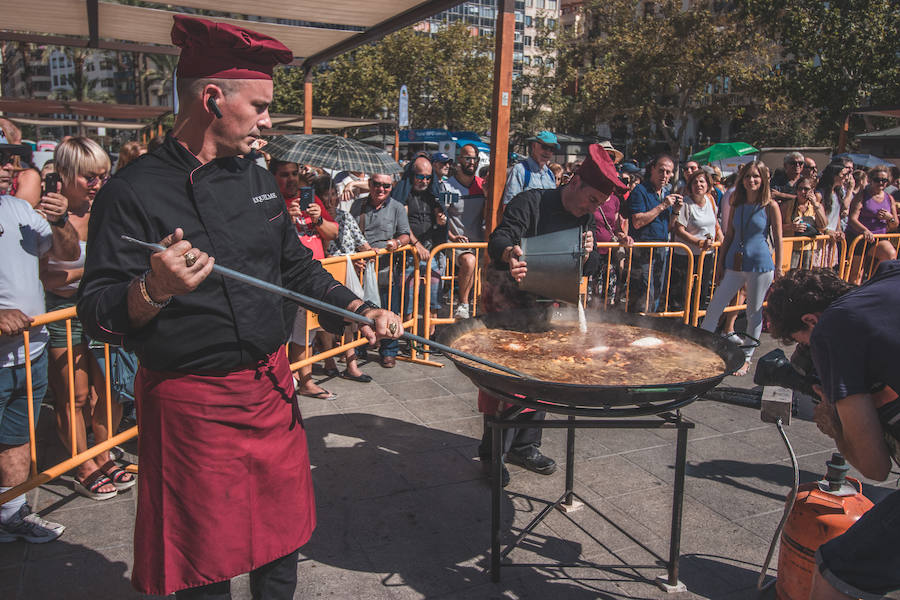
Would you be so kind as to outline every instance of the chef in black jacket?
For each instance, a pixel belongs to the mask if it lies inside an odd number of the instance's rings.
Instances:
[[[332,278],[299,241],[274,178],[246,156],[263,128],[271,127],[268,110],[273,94],[271,75],[274,64],[292,61],[292,52],[275,39],[237,27],[178,14],[172,32],[172,41],[183,49],[177,70],[180,107],[172,133],[159,148],[115,176],[97,196],[90,219],[85,271],[79,291],[78,314],[92,338],[124,346],[138,355],[141,364],[135,383],[140,431],[141,472],[135,534],[134,587],[145,593],[195,598],[226,597],[230,578],[249,571],[254,598],[292,598],[296,584],[297,553],[315,528],[315,510],[306,440],[284,347],[295,308],[277,296],[210,273],[215,262],[375,319],[376,328],[360,328],[368,340],[399,337],[403,331],[399,316],[366,304]],[[162,243],[168,249],[152,255],[119,239],[122,234]],[[340,317],[322,313],[319,323],[337,334],[345,326]]]
[[[517,282],[527,276],[527,266],[519,243],[524,238],[580,227],[584,232],[585,263],[582,272],[595,272],[599,259],[593,242],[594,212],[610,195],[628,189],[619,179],[614,164],[600,144],[591,144],[589,154],[569,183],[561,188],[546,190],[533,189],[524,191],[513,198],[505,209],[502,221],[490,237],[488,247],[491,263],[483,270],[482,305],[487,313],[528,308],[535,304],[537,297],[518,288]],[[505,461],[544,475],[552,474],[556,469],[556,462],[540,452],[542,429],[533,427],[503,429],[502,450]],[[482,441],[479,447],[479,454],[485,470],[489,472],[492,438],[487,416],[496,414],[504,408],[503,400],[480,390],[478,399],[479,409],[485,416]],[[516,419],[524,423],[543,420],[546,411],[528,411],[519,414]],[[509,474],[504,464],[502,470],[503,486],[509,482]]]

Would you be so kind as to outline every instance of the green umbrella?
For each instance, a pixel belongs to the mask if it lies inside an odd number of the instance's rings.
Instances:
[[[753,153],[760,151],[747,143],[739,142],[731,142],[729,143],[716,143],[705,149],[692,155],[689,159],[702,163],[709,163],[721,160]]]

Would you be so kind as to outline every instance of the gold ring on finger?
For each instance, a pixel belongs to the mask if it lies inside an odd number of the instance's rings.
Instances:
[[[398,327],[396,322],[391,322],[388,328],[390,332],[392,335],[396,335],[397,331],[398,331]]]
[[[197,261],[197,256],[192,252],[188,251],[188,252],[184,254],[185,263],[188,268],[192,267]]]

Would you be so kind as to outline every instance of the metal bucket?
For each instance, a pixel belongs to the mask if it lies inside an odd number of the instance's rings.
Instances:
[[[520,289],[543,297],[562,301],[573,304],[578,304],[584,252],[582,241],[582,231],[580,227],[521,239],[520,246],[524,252],[522,258],[527,264],[527,274],[519,283]]]

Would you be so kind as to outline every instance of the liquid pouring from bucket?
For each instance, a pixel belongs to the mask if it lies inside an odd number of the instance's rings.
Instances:
[[[374,327],[374,320],[364,316],[288,289],[214,263],[212,271],[224,277],[230,278],[289,299],[315,309],[327,311],[341,316],[350,321]],[[444,352],[456,355],[471,361],[523,379],[535,379],[534,377],[482,358],[404,331],[403,338],[438,349]],[[142,241],[127,235],[120,235],[121,239],[131,244],[156,252],[166,251],[166,247],[159,244]]]

